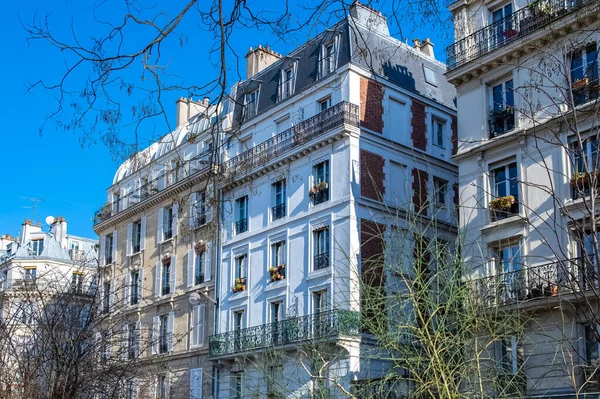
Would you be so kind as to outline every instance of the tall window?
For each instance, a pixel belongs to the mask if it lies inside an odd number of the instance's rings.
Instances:
[[[129,360],[133,360],[136,356],[136,344],[137,346],[136,337],[137,331],[136,327],[136,323],[131,323],[128,325],[127,346],[127,357]]]
[[[167,399],[169,394],[168,390],[168,383],[167,376],[165,375],[159,375],[158,378],[158,390],[157,395],[158,393],[157,399]]]
[[[244,196],[237,199],[235,207],[236,207],[236,219],[235,230],[236,234],[240,234],[246,232],[248,229],[248,196]]]
[[[514,25],[512,20],[509,16],[513,13],[512,4],[510,3],[492,12],[492,15],[494,30],[495,31],[493,44],[496,45],[502,44],[503,42],[516,36],[516,32],[513,27]]]
[[[115,245],[114,240],[114,233],[110,234],[105,237],[105,246],[104,250],[105,260],[106,264],[112,264],[113,262],[112,256],[113,250],[113,245]]]
[[[83,283],[84,277],[83,273],[79,272],[75,272],[72,274],[71,289],[74,292],[81,293],[83,289]]]
[[[196,203],[194,209],[196,216],[196,226],[201,226],[206,224],[206,199],[205,194],[202,190],[196,193]]]
[[[582,327],[584,327],[585,343],[585,355],[586,363],[591,366],[593,365],[596,366],[600,363],[600,345],[599,341],[600,333],[600,325],[594,325],[586,324]]]
[[[143,200],[149,197],[149,182],[148,177],[145,176],[140,179],[140,187],[139,191],[140,200]]]
[[[230,385],[231,389],[230,396],[233,399],[239,399],[243,398],[243,371],[238,372],[233,372],[229,375],[231,375],[231,380]]]
[[[517,170],[517,162],[512,163],[492,169],[493,182],[492,193],[493,198],[490,202],[490,207],[493,212],[493,219],[498,220],[519,213],[519,192]]]
[[[28,282],[33,282],[36,280],[36,276],[37,270],[35,267],[27,267],[25,270],[25,281]]]
[[[141,248],[141,241],[142,227],[141,220],[133,223],[132,234],[132,252],[135,253],[140,252]]]
[[[235,260],[235,278],[238,279],[245,279],[246,277],[246,270],[247,256],[245,253],[244,255],[238,256]]]
[[[160,315],[159,324],[159,353],[164,353],[168,352],[168,318],[169,318],[168,314]]]
[[[283,303],[279,301],[277,302],[272,302],[270,305],[270,320],[272,328],[271,327],[272,333],[272,343],[276,345],[282,342],[283,337],[281,336],[282,330],[279,322],[283,319]]]
[[[259,91],[255,89],[255,91],[246,94],[245,97],[245,104],[246,118],[250,118],[256,115],[257,114],[258,96]]]
[[[194,283],[195,285],[202,284],[204,281],[204,276],[202,266],[203,268],[204,258],[205,256],[209,256],[203,251],[201,252],[197,252],[195,259],[194,270],[195,268],[194,275]]]
[[[336,68],[337,53],[338,43],[338,38],[334,38],[336,39],[321,46],[320,52],[319,65],[319,78],[324,77],[328,75],[333,72]]]
[[[271,247],[271,267],[269,268],[270,278],[271,282],[279,281],[284,279],[286,274],[285,255],[285,241],[279,241],[272,244]]]
[[[115,214],[121,211],[121,197],[119,192],[115,192],[114,194],[113,192],[113,214]]]
[[[42,254],[44,246],[44,240],[42,239],[36,239],[31,241],[31,251],[34,256],[38,256]]]
[[[590,137],[580,141],[573,141],[570,146],[573,160],[572,167],[571,181],[572,195],[574,199],[581,198],[590,195],[592,187],[592,182],[590,178],[600,168],[600,164],[598,143],[596,137]]]
[[[329,310],[328,305],[328,294],[327,290],[322,290],[313,293],[313,308],[314,326],[315,330],[314,332],[316,337],[320,337],[323,333],[327,331],[327,311]]]
[[[525,281],[522,269],[521,251],[519,243],[509,243],[504,245],[500,246],[495,249],[496,273],[499,278],[499,283],[502,288],[501,293],[500,301],[505,302],[522,299],[525,287],[524,285]]]
[[[596,42],[583,48],[576,50],[571,57],[571,80],[573,92],[574,105],[579,105],[598,98],[598,84],[599,77]]]
[[[163,218],[163,240],[167,240],[173,237],[173,207],[169,207],[164,209]]]
[[[131,280],[130,300],[130,304],[133,305],[138,304],[141,294],[139,281],[140,275],[139,271],[133,271],[130,276]]]
[[[280,180],[273,184],[272,188],[274,200],[274,205],[272,208],[272,220],[276,220],[284,217],[286,213],[286,180]]]
[[[523,343],[515,336],[510,336],[496,341],[496,361],[499,367],[498,368],[499,374],[504,375],[516,375],[522,372],[522,368],[524,360],[524,352]]]
[[[110,310],[111,302],[110,298],[111,294],[111,282],[107,282],[103,284],[103,296],[102,300],[103,312],[107,314]]]
[[[438,178],[434,178],[434,183],[435,199],[436,199],[435,203],[437,208],[444,208],[446,204],[447,181]]]
[[[244,311],[240,310],[233,313],[233,320],[234,342],[234,349],[238,350],[242,349],[243,342],[242,341],[243,337],[242,336],[242,331],[241,331],[244,327]]]
[[[597,287],[598,285],[598,251],[600,244],[600,234],[588,231],[578,238],[579,244],[579,251],[578,274],[577,278],[581,288],[585,290]]]
[[[171,264],[171,260],[169,259],[165,261],[164,261],[162,265],[162,278],[161,291],[162,295],[166,295],[171,293],[173,288],[175,288],[170,286],[170,273],[172,265]]]
[[[282,71],[281,80],[280,95],[281,93],[280,100],[285,99],[289,97],[294,94],[295,80],[295,67],[293,66]]]
[[[314,270],[318,270],[330,267],[329,239],[329,228],[323,228],[313,232],[314,248]]]
[[[444,122],[437,119],[433,119],[432,121],[433,133],[433,142],[436,146],[444,148]]]
[[[510,79],[492,87],[491,94],[491,98],[492,102],[491,106],[490,129],[490,133],[492,137],[511,131],[515,128],[514,107],[513,79]]]
[[[313,166],[313,186],[308,194],[312,197],[313,206],[329,200],[329,161],[327,160],[317,164]]]

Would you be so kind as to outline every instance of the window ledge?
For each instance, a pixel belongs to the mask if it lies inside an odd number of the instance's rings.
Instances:
[[[525,217],[520,214],[515,215],[501,220],[491,222],[481,228],[480,231],[484,233],[489,231],[500,227],[504,227],[519,226],[528,224],[529,222],[528,218]]]
[[[332,267],[330,266],[328,267],[323,269],[310,271],[307,276],[306,278],[308,281],[324,277],[329,277],[332,273]]]
[[[142,250],[135,252],[126,256],[129,258],[131,258],[137,256],[141,256],[143,254],[143,250]]]
[[[191,287],[187,287],[186,285],[185,292],[186,293],[188,293],[201,290],[210,286],[213,285],[213,280],[211,279],[200,284],[192,285]]]
[[[235,293],[232,292],[230,296],[229,297],[229,301],[234,301],[246,299],[249,297],[249,289],[245,289],[247,290]]]
[[[273,282],[268,282],[264,290],[265,291],[269,291],[278,290],[282,288],[286,288],[287,286],[287,278],[283,278],[285,279]]]

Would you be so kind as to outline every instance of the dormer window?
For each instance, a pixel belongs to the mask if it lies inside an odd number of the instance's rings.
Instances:
[[[255,90],[251,92],[246,94],[245,95],[245,101],[244,99],[245,107],[245,116],[246,120],[251,118],[257,114],[258,98],[259,90]]]
[[[296,78],[296,62],[294,64],[282,70],[281,74],[280,85],[279,92],[280,90],[280,101],[286,99],[294,94]]]
[[[337,57],[339,45],[339,36],[336,36],[335,39],[321,46],[320,56],[319,61],[319,78],[325,77],[331,73],[336,69],[337,65]]]
[[[31,250],[34,256],[38,256],[42,254],[44,245],[44,240],[42,239],[36,239],[31,241]]]

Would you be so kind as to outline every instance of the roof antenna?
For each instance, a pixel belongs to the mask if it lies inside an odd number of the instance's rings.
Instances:
[[[36,216],[37,214],[37,203],[40,202],[45,202],[45,198],[24,197],[23,197],[19,197],[22,199],[28,200],[33,202],[33,207],[27,206],[22,207],[28,209],[33,209],[33,222],[37,222]]]

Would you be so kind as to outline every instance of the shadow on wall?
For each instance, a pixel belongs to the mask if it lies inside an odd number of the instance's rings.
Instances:
[[[384,63],[383,63],[382,67],[384,75],[397,84],[406,88],[410,90],[416,91],[415,80],[412,73],[408,72],[407,67],[396,64],[397,65],[392,65],[389,61]]]

